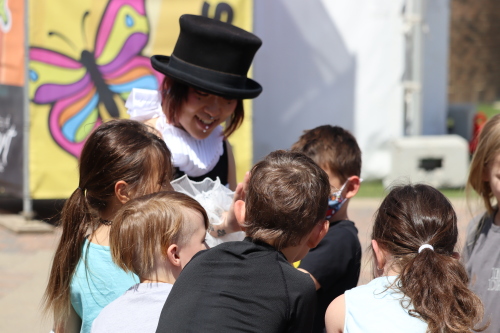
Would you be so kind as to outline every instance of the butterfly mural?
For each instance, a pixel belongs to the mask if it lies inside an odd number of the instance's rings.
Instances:
[[[29,77],[30,81],[30,100],[37,104],[47,104],[51,106],[48,122],[50,132],[55,142],[62,148],[73,156],[78,157],[88,134],[91,130],[107,120],[126,116],[125,101],[132,88],[156,89],[163,76],[151,68],[149,58],[140,54],[149,40],[149,24],[146,14],[144,0],[109,0],[98,26],[93,48],[83,49],[78,60],[68,55],[41,47],[30,47]],[[74,47],[71,39],[60,32],[51,31],[49,35],[61,38],[69,45]],[[89,13],[86,12],[82,19],[82,27]]]

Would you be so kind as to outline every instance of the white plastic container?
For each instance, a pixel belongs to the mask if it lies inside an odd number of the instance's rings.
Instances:
[[[441,136],[420,136],[399,138],[394,140],[391,147],[391,171],[388,177],[384,178],[384,186],[388,186],[394,183],[425,183],[440,188],[456,188],[465,187],[469,163],[468,143],[465,139],[458,135],[443,135]]]

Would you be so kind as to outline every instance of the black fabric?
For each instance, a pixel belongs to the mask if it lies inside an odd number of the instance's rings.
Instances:
[[[171,56],[155,55],[151,57],[151,64],[154,69],[176,80],[206,92],[229,98],[241,99],[258,97],[262,90],[261,85],[246,76],[255,54],[262,44],[261,39],[249,32],[227,23],[201,16],[191,15],[182,15],[179,20],[180,26],[180,33],[173,52]]]
[[[220,157],[219,160],[212,170],[207,173],[203,175],[198,177],[194,177],[188,176],[188,178],[194,181],[199,182],[203,181],[207,177],[215,181],[218,176],[222,185],[228,184],[228,165],[229,163],[227,149],[227,144],[228,144],[225,140],[223,143],[223,153]],[[173,179],[177,179],[183,176],[185,173],[178,168],[174,168],[174,174]]]
[[[340,220],[342,221],[331,222],[329,230],[327,234],[316,248],[312,249],[300,263],[299,267],[304,269],[310,273],[320,283],[321,287],[317,292],[317,307],[313,332],[317,333],[324,332],[325,325],[324,320],[325,313],[328,306],[336,297],[357,286],[360,273],[361,257],[362,252],[360,242],[357,236],[358,232],[353,222],[348,220]]]
[[[199,252],[186,266],[175,283],[162,310],[156,333],[173,332],[263,332],[267,333],[282,332],[311,332],[316,300],[314,284],[308,275],[297,270],[288,262],[283,254],[267,244],[253,241],[247,237],[244,241],[223,243],[211,249]]]

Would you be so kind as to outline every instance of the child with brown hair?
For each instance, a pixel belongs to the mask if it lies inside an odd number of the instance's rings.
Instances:
[[[111,254],[114,262],[126,272],[132,272],[140,278],[140,283],[133,286],[121,296],[104,308],[93,323],[92,328],[92,333],[107,332],[155,332],[162,307],[175,281],[184,267],[198,251],[207,249],[205,238],[208,225],[208,218],[206,212],[197,201],[182,193],[168,191],[148,195],[129,201],[117,212],[110,233]]]
[[[485,308],[485,319],[491,321],[489,331],[497,333],[500,329],[500,318],[497,314],[500,307],[500,217],[498,211],[498,204],[500,196],[500,115],[495,115],[485,124],[479,136],[479,141],[471,163],[467,186],[468,191],[474,190],[483,201],[486,212],[472,220],[467,231],[467,239],[463,254],[463,259],[471,281],[471,288],[481,299]]]
[[[254,166],[251,171],[245,201],[237,200],[234,206],[236,218],[248,236],[244,241],[223,243],[214,248],[198,253],[185,268],[174,285],[161,313],[157,332],[285,332],[311,332],[316,298],[314,285],[309,276],[295,269],[291,263],[303,258],[308,251],[319,243],[328,230],[328,223],[325,219],[329,189],[328,176],[309,158],[298,152],[275,151]]]
[[[90,134],[83,148],[79,161],[79,182],[75,190],[65,204],[61,213],[62,235],[54,257],[47,287],[44,295],[45,309],[53,315],[55,332],[90,332],[92,322],[104,306],[118,297],[138,281],[137,277],[122,270],[112,262],[109,247],[109,230],[118,209],[126,202],[132,198],[159,191],[165,188],[169,189],[172,170],[169,151],[164,141],[151,131],[150,127],[132,120],[112,120],[101,125]]]
[[[478,327],[483,315],[483,307],[479,298],[467,286],[469,279],[455,249],[458,237],[457,218],[452,206],[443,194],[430,186],[420,184],[394,187],[383,201],[376,214],[372,232],[373,270],[375,279],[366,285],[353,288],[335,299],[328,308],[325,318],[327,333],[356,332],[370,333],[377,332],[439,333],[446,332],[467,333],[473,331],[483,331],[484,327]]]
[[[348,217],[348,211],[349,199],[356,195],[360,186],[361,159],[361,151],[353,135],[339,126],[324,125],[305,132],[293,146],[292,150],[302,152],[316,162],[328,175],[331,188],[329,199],[329,209],[327,215],[330,224],[328,232],[321,242],[300,261],[299,269],[310,274],[315,284],[317,292],[317,305],[313,332],[320,333],[324,332],[325,324],[325,312],[330,303],[338,296],[357,285],[360,272],[361,256],[361,246],[357,235],[358,231],[354,223]]]

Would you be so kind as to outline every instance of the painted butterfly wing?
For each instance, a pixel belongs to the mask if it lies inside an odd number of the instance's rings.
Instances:
[[[129,0],[122,0],[118,7],[118,1],[109,3],[99,27],[95,48],[96,63],[103,78],[111,91],[121,96],[125,102],[132,88],[157,89],[161,75],[151,68],[149,59],[139,55],[149,40],[149,27],[143,3]],[[124,103],[118,102],[119,113],[125,113]],[[104,43],[105,40],[112,40],[114,43]],[[110,20],[116,23],[110,26]]]
[[[100,66],[103,73],[115,70],[126,63],[127,59],[139,54],[146,44],[149,38],[149,26],[145,10],[143,1],[121,0],[112,0],[108,4],[100,21],[95,41],[94,52],[96,63]],[[129,52],[121,52],[124,48]]]
[[[63,54],[54,51],[36,47],[30,47],[30,54],[29,75],[30,83],[29,87],[30,93],[30,99],[37,104],[46,104],[53,103],[60,99],[68,97],[75,94],[89,84],[91,84],[91,79],[83,65],[79,62]]]
[[[49,119],[49,128],[55,141],[65,150],[74,156],[78,158],[82,149],[86,138],[91,131],[102,123],[99,117],[98,106],[99,98],[96,87],[89,84],[86,88],[74,95],[58,100],[52,107]]]
[[[39,48],[30,48],[30,95],[33,102],[40,104],[52,104],[49,119],[49,127],[53,138],[63,149],[75,156],[79,156],[83,143],[89,132],[103,121],[116,117],[126,117],[124,104],[132,87],[156,89],[161,76],[151,69],[148,58],[139,55],[149,39],[149,27],[145,11],[144,1],[124,0],[109,0],[96,34],[94,52],[82,50],[80,62],[65,55],[50,50]]]
[[[136,56],[128,62],[125,66],[114,72],[104,76],[105,80],[109,85],[111,90],[118,94],[120,94],[126,99],[132,88],[155,89],[158,87],[158,82],[161,82],[162,76],[157,72],[152,70],[150,66],[150,61],[148,57]]]
[[[90,76],[85,68],[80,62],[60,53],[42,48],[32,47],[30,51],[29,75],[30,81],[30,99],[37,104],[52,104],[49,120],[49,130],[57,144],[74,156],[78,156],[85,138],[92,129],[97,126],[96,91]]]

